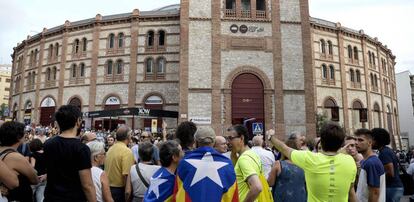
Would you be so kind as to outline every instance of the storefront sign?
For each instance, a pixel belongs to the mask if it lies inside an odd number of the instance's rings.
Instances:
[[[199,125],[210,125],[211,123],[211,118],[209,117],[193,117],[189,118],[189,121]]]

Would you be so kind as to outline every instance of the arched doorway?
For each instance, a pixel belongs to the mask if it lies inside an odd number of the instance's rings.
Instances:
[[[151,95],[153,96],[150,96],[146,99],[144,104],[144,108],[149,109],[153,109],[162,110],[163,108],[163,103],[164,105],[163,99],[159,96],[155,95]],[[152,121],[152,119],[144,119],[144,129],[148,131],[151,131]],[[157,121],[157,131],[160,131],[162,127],[162,118],[158,118]]]
[[[325,100],[323,107],[324,114],[327,118],[329,120],[338,122],[339,120],[339,108],[336,103],[336,102],[333,98],[329,98]]]
[[[366,122],[366,112],[362,104],[359,100],[355,100],[353,103],[352,108],[352,126],[353,130],[356,130],[361,128],[365,128],[365,124],[362,124]]]
[[[27,125],[31,124],[32,112],[32,103],[30,100],[26,102],[25,107],[24,122],[25,125]]]
[[[73,98],[69,101],[69,105],[77,106],[82,112],[82,107],[81,100],[79,98],[75,97]]]
[[[264,124],[264,87],[262,82],[256,75],[248,73],[243,73],[238,76],[233,80],[231,92],[231,99],[232,107],[231,105],[232,113],[232,124],[244,124],[244,121],[250,119],[255,118],[255,120],[245,123],[252,137],[252,122],[260,122]]]
[[[53,118],[56,108],[56,103],[54,99],[50,97],[46,97],[41,103],[40,114],[40,124],[43,126],[48,126],[53,123]]]
[[[372,126],[375,128],[377,128],[381,127],[381,115],[380,108],[378,104],[379,103],[375,103],[373,109],[374,116],[373,117],[374,121],[374,125]]]
[[[109,120],[108,118],[101,120],[96,120],[95,123],[95,128],[99,130],[100,129],[108,130],[113,131],[117,128],[119,124],[125,124],[125,120],[120,120],[119,118],[115,118],[109,117]],[[109,96],[105,101],[104,106],[104,110],[109,110],[120,109],[121,107],[121,100],[116,96]]]

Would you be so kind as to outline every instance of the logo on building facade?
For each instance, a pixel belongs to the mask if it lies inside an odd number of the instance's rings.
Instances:
[[[236,24],[234,24],[230,26],[230,31],[233,33],[237,33],[239,28],[238,27]]]
[[[230,27],[230,31],[233,33],[237,33],[239,31],[244,34],[248,32],[254,32],[252,33],[256,32],[257,33],[265,31],[263,27],[254,26],[240,25],[240,28],[238,25],[234,24],[233,23]]]

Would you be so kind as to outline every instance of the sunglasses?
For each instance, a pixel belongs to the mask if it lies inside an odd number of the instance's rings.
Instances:
[[[227,136],[227,138],[230,142],[231,141],[234,139],[242,137],[240,136]]]

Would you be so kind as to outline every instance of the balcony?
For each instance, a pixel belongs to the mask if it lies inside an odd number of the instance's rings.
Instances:
[[[256,13],[256,18],[261,19],[266,19],[267,15],[266,17],[266,11],[257,10]]]
[[[236,16],[236,10],[232,9],[225,9],[225,17],[231,18],[235,18]]]
[[[242,10],[241,13],[241,17],[244,18],[251,18],[251,11],[249,10]]]

